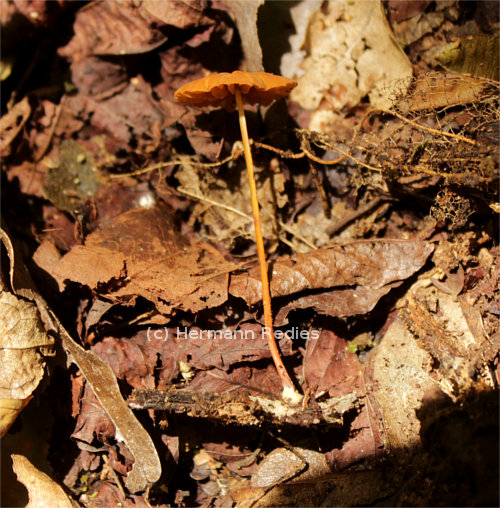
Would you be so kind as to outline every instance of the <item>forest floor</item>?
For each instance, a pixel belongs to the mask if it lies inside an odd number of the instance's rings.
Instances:
[[[68,506],[499,506],[498,404],[500,332],[498,2],[329,1],[276,2],[192,1],[83,2],[15,0],[1,3],[2,47],[2,108],[0,146],[2,158],[2,283],[0,299],[2,506]],[[262,289],[246,170],[236,112],[186,106],[173,99],[178,87],[208,74],[237,70],[278,73],[298,81],[289,95],[266,106],[246,105],[270,283],[275,332],[284,363],[303,398],[299,405],[285,401],[263,328]]]

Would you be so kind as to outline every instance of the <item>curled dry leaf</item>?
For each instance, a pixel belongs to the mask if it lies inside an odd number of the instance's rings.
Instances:
[[[173,227],[167,210],[163,206],[152,209],[142,209],[132,210],[101,224],[98,229],[87,237],[85,245],[76,246],[55,265],[52,274],[63,288],[67,280],[86,285],[103,294],[126,300],[139,295],[153,302],[162,313],[167,313],[176,308],[194,311],[219,305],[227,299],[227,280],[229,272],[238,267],[232,263],[226,262],[220,253],[208,245],[189,241],[177,234]]]
[[[154,18],[140,6],[136,6],[131,2],[121,2],[112,0],[104,2],[94,2],[81,8],[77,14],[74,26],[75,35],[67,45],[60,50],[60,54],[76,61],[90,55],[118,55],[143,53],[153,50],[165,42],[167,38],[158,28],[153,25]]]
[[[185,29],[190,27],[214,23],[203,14],[203,2],[198,0],[186,2],[181,0],[169,0],[169,2],[153,0],[145,0],[141,3],[143,9],[166,24],[174,26],[180,29]]]
[[[36,305],[17,296],[7,291],[2,291],[0,295],[0,363],[3,367],[0,371],[0,435],[3,437],[16,418],[18,413],[24,408],[32,397],[33,392],[43,378],[45,371],[45,356],[52,355],[53,340],[46,332]]]
[[[0,235],[7,251],[10,263],[9,277],[11,286],[17,295],[33,301],[44,325],[58,335],[62,341],[62,345],[69,357],[79,368],[116,428],[116,440],[124,442],[134,459],[134,464],[127,476],[126,485],[131,492],[143,491],[157,481],[161,473],[161,465],[154,445],[149,435],[137,420],[122,398],[116,378],[108,364],[90,351],[86,351],[75,342],[48,306],[44,299],[36,290],[33,282],[24,264],[15,262],[16,258],[13,246],[6,232],[0,228]]]
[[[225,2],[229,10],[234,17],[242,43],[243,51],[245,55],[245,59],[246,67],[250,72],[263,71],[262,54],[258,33],[257,22],[258,10],[265,0],[231,0]]]
[[[51,353],[54,341],[46,333],[37,308],[35,304],[26,301],[8,292],[1,292],[0,297],[0,355],[2,366],[0,377],[0,397],[24,399],[30,395],[43,377],[45,363],[42,357]]]
[[[390,240],[375,240],[371,241],[360,241],[340,246],[279,258],[272,266],[271,289],[273,297],[289,295],[306,290],[314,290],[336,288],[343,298],[350,295],[350,315],[369,310],[394,282],[405,280],[421,268],[434,248],[432,244],[418,241]],[[255,267],[248,275],[235,275],[231,277],[229,292],[234,296],[241,297],[250,305],[257,303],[260,299],[260,280],[258,271]],[[339,314],[335,313],[335,304],[328,306],[319,300],[317,294],[309,300],[305,299],[298,306],[318,306],[318,310],[324,312],[326,308],[331,315],[345,315],[348,310],[345,306],[340,306]],[[360,288],[360,306],[356,305],[356,291]],[[374,291],[371,299],[365,296],[368,288]],[[371,302],[368,307],[366,301]]]
[[[267,455],[259,465],[256,472],[252,475],[251,482],[252,487],[270,487],[293,478],[294,481],[303,481],[309,479],[316,479],[331,472],[327,463],[324,454],[316,451],[302,448],[295,448],[292,450],[285,448],[277,448]]]
[[[28,489],[29,501],[27,508],[31,508],[47,506],[52,506],[60,508],[74,508],[78,506],[64,491],[63,488],[54,481],[46,474],[37,469],[24,455],[12,454],[13,469],[19,481]]]

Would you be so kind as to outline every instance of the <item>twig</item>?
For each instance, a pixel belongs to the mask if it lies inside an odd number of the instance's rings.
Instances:
[[[171,166],[180,165],[188,163],[194,166],[205,167],[205,168],[216,167],[223,165],[230,161],[238,158],[243,152],[237,152],[220,161],[212,163],[203,163],[198,161],[188,160],[176,160],[163,162],[152,165],[142,169],[127,173],[115,174],[108,176],[112,179],[124,178],[125,177],[141,175]]]
[[[372,113],[382,113],[392,115],[396,117],[402,121],[418,129],[424,130],[435,134],[443,136],[448,137],[471,144],[474,146],[480,146],[477,142],[462,136],[452,133],[448,133],[432,128],[421,125],[405,117],[394,111],[386,110],[379,110],[376,109],[369,112]]]
[[[211,199],[205,196],[193,193],[182,188],[176,189],[181,193],[197,200],[208,203],[214,206],[222,208],[234,213],[246,219],[250,222],[253,220],[252,217],[237,209]],[[292,228],[282,221],[278,219],[277,220],[280,227],[295,237],[310,248],[316,250],[317,247],[292,229]],[[267,214],[272,217],[271,212],[264,207],[262,207]],[[282,239],[279,240],[290,246],[289,244]]]

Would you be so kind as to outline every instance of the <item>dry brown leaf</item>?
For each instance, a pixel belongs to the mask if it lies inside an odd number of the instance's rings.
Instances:
[[[292,450],[285,448],[277,448],[270,452],[259,465],[255,473],[252,475],[251,482],[252,487],[270,487],[293,478],[293,481],[301,481],[318,478],[331,472],[326,461],[324,454],[313,450],[297,447]]]
[[[214,22],[203,15],[203,3],[199,0],[188,0],[190,1],[176,0],[163,1],[153,0],[145,0],[141,3],[143,9],[166,24],[174,26],[181,29],[185,29],[194,26],[213,23]]]
[[[52,274],[63,288],[67,280],[87,285],[102,294],[126,300],[139,295],[154,302],[161,313],[169,313],[173,308],[195,311],[219,305],[227,300],[227,285],[228,273],[237,267],[232,263],[226,262],[220,253],[206,244],[190,242],[175,231],[171,223],[170,214],[163,206],[152,209],[138,209],[129,211],[101,224],[98,229],[87,237],[85,245],[76,246],[57,263]]]
[[[257,25],[257,13],[259,8],[264,2],[264,0],[230,0],[225,2],[226,6],[232,14],[236,22],[240,36],[245,57],[246,69],[251,72],[264,71],[262,60],[262,51],[259,40]]]
[[[11,456],[13,463],[13,469],[19,481],[24,484],[29,494],[29,502],[26,508],[40,508],[49,506],[53,508],[74,508],[80,505],[67,496],[63,488],[54,481],[46,474],[36,468],[24,455],[12,454]]]
[[[29,396],[22,400],[18,399],[0,398],[0,439],[4,436],[15,421],[20,412],[25,408],[32,398],[32,396]]]
[[[396,107],[404,113],[415,111],[430,110],[472,103],[482,97],[487,89],[491,82],[487,79],[450,73],[436,72],[430,72],[420,76],[411,82],[411,87],[406,96],[397,102]]]
[[[380,469],[376,469],[369,471],[355,471],[344,473],[332,473],[323,477],[302,482],[277,484],[271,489],[267,487],[240,488],[230,494],[232,498],[239,508],[255,508],[283,506],[370,506],[375,504],[383,497],[394,490],[394,486],[388,482],[385,477],[386,473]],[[394,481],[392,477],[390,481]]]
[[[53,356],[54,339],[47,334],[38,309],[34,303],[12,293],[6,288],[0,292],[0,363],[3,367],[0,371],[0,436],[3,437],[19,413],[27,404],[31,400],[33,391],[37,388],[45,373],[45,356]],[[13,247],[7,234],[2,230],[2,241],[6,248],[12,263]]]
[[[9,155],[10,151],[9,146],[21,130],[31,114],[31,109],[27,95],[26,97],[14,105],[12,109],[1,117],[0,122],[0,152],[3,157]]]
[[[115,436],[118,442],[124,443],[134,458],[134,464],[127,476],[126,483],[128,489],[134,493],[146,490],[158,480],[161,474],[161,466],[157,452],[150,436],[139,423],[121,396],[116,378],[110,366],[91,351],[86,351],[74,341],[58,321],[55,321],[63,341],[63,346],[72,360],[79,368],[116,428]]]
[[[13,246],[6,232],[0,228],[0,235],[7,251],[10,263],[9,279],[12,289],[17,296],[21,296],[35,303],[43,324],[57,334],[61,339],[63,347],[70,358],[79,368],[116,428],[116,440],[124,443],[134,458],[134,464],[127,476],[126,484],[131,492],[144,491],[158,480],[161,474],[161,466],[157,452],[150,436],[139,423],[130,409],[122,398],[116,378],[108,364],[90,351],[86,351],[75,342],[36,290],[33,282],[24,265],[17,262]]]
[[[367,287],[378,291],[397,281],[405,280],[422,267],[434,248],[432,244],[418,241],[392,240],[374,240],[372,241],[360,241],[327,249],[320,249],[307,253],[279,258],[272,266],[271,291],[273,297],[288,295],[306,290],[337,288],[341,291],[359,287]],[[232,275],[229,290],[232,295],[243,298],[250,306],[261,300],[260,279],[257,266],[247,275]],[[352,302],[356,301],[353,295]]]
[[[32,393],[43,377],[45,364],[43,356],[49,355],[55,341],[50,337],[46,333],[36,305],[7,292],[1,292],[0,297],[0,355],[2,367],[0,378],[0,398],[11,398],[24,399]]]
[[[348,342],[327,330],[322,330],[320,337],[316,340],[309,340],[307,346],[303,363],[304,381],[304,390],[316,398],[323,397],[326,393],[331,399],[351,393],[356,395],[360,407],[350,426],[349,436],[344,443],[337,443],[335,447],[326,453],[326,459],[333,469],[342,469],[362,460],[369,460],[379,456],[384,449],[383,434],[383,428],[379,420],[377,410],[373,403],[369,403],[365,385],[363,368],[357,356],[347,350]]]
[[[104,2],[94,2],[84,6],[78,11],[74,25],[75,35],[67,45],[59,50],[60,54],[76,61],[80,60],[89,55],[118,55],[144,53],[153,50],[165,42],[167,38],[158,28],[153,26],[153,19],[147,11],[129,1],[120,1],[112,0]]]

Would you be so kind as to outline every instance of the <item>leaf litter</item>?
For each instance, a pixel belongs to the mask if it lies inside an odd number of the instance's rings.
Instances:
[[[493,48],[498,27],[480,5],[466,11],[458,2],[421,3],[373,2],[370,10],[351,2],[298,2],[295,6],[223,2],[144,2],[48,3],[13,3],[1,16],[7,37],[1,147],[4,159],[3,214],[39,289],[22,276],[24,263],[6,239],[8,280],[1,295],[18,309],[23,327],[11,328],[1,353],[10,357],[2,385],[11,401],[1,408],[9,439],[22,427],[25,406],[33,396],[62,422],[48,444],[54,481],[42,476],[29,456],[13,455],[14,469],[33,497],[37,481],[62,497],[61,484],[80,505],[106,504],[141,505],[370,505],[382,499],[389,505],[499,504],[493,438],[496,429],[494,395],[500,378],[498,311],[498,68],[476,64],[478,48]],[[251,108],[248,114],[269,263],[274,314],[282,354],[305,398],[302,407],[287,406],[279,397],[279,380],[262,333],[261,295],[247,192],[233,115],[188,109],[174,101],[173,92],[184,83],[215,71],[258,70],[281,57],[282,73],[300,81],[291,98],[265,109]],[[290,51],[271,60],[265,29],[283,22]],[[22,18],[33,47],[13,49]],[[463,445],[448,438],[453,427],[466,429]],[[459,481],[450,472],[454,463],[470,473]],[[50,47],[48,57],[36,51],[37,37]],[[62,370],[66,389],[49,381]],[[32,375],[20,394],[20,374]],[[77,367],[65,369],[63,350]],[[33,359],[19,363],[15,356],[24,351]]]

